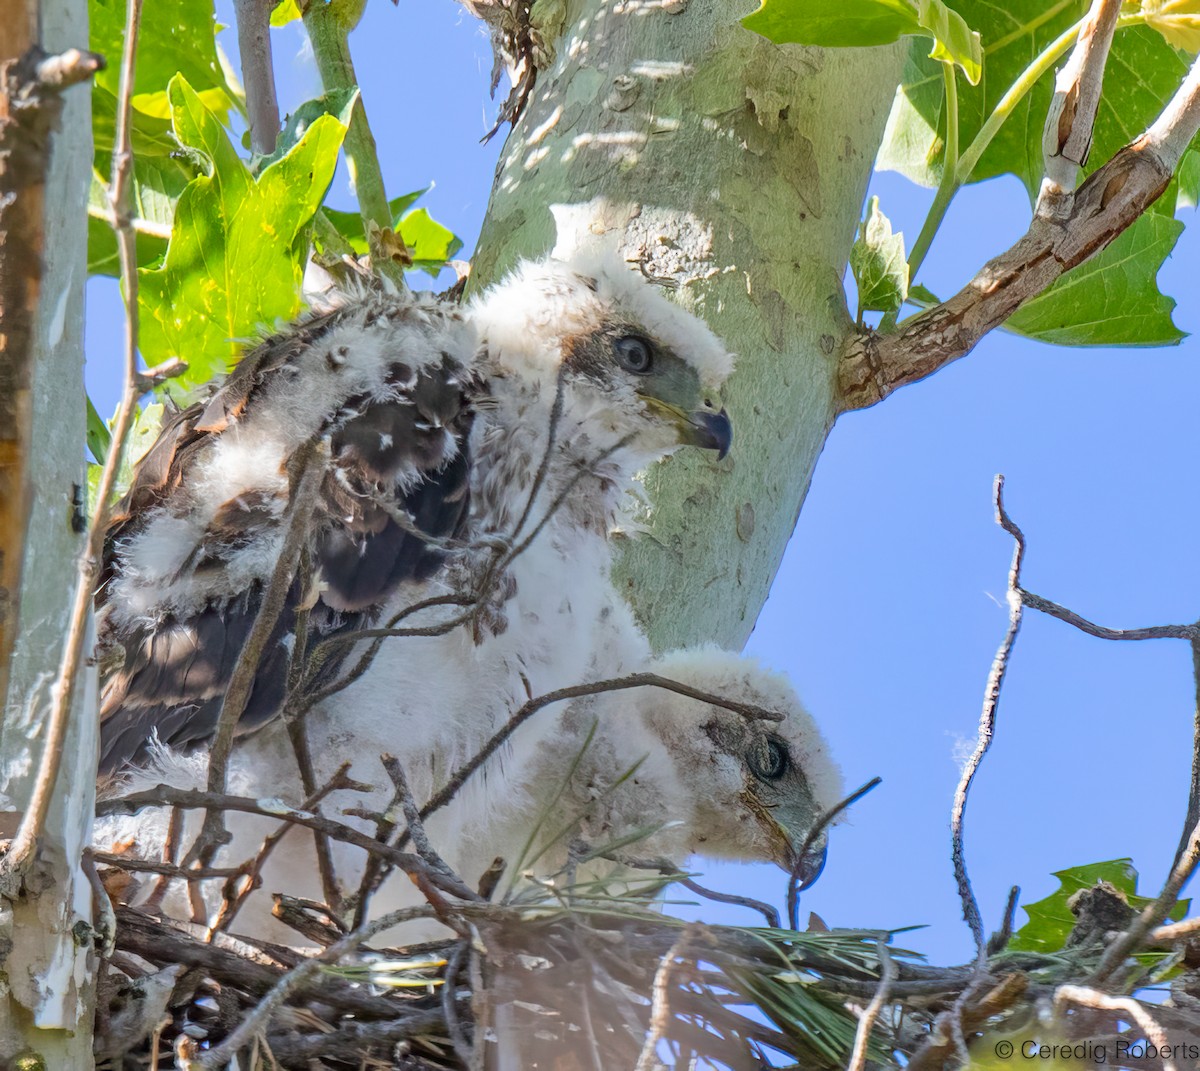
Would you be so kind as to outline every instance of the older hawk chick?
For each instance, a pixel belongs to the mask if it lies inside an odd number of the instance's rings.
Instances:
[[[732,429],[716,395],[733,361],[709,330],[619,263],[581,259],[527,263],[462,311],[413,296],[372,292],[348,298],[268,339],[249,353],[211,398],[171,417],[136,474],[112,527],[101,605],[102,639],[125,654],[104,692],[101,769],[107,776],[153,760],[137,784],[166,772],[177,782],[202,783],[205,760],[178,756],[212,736],[229,679],[282,545],[298,478],[295,459],[306,444],[323,438],[330,448],[306,538],[307,572],[294,582],[259,669],[228,772],[231,791],[300,801],[305,795],[291,739],[279,716],[290,694],[327,693],[303,718],[317,784],[349,758],[354,778],[377,786],[372,794],[336,793],[324,807],[384,810],[392,791],[378,758],[386,751],[402,759],[418,801],[428,799],[528,697],[652,666],[647,643],[611,584],[612,534],[645,466],[687,443],[725,455]],[[784,721],[753,726],[727,711],[653,689],[599,696],[545,712],[494,758],[430,832],[469,880],[496,854],[508,851],[595,721],[597,729],[581,763],[583,794],[638,762],[644,771],[608,803],[593,806],[579,833],[626,829],[630,816],[654,814],[666,823],[652,849],[679,858],[693,851],[797,865],[811,878],[818,872],[823,840],[809,860],[795,855],[816,818],[832,801],[838,779],[814,726],[784,682],[734,655],[681,652],[655,671],[752,704],[765,695]],[[265,875],[267,890],[312,887],[316,869],[309,834],[293,829]],[[148,815],[104,824],[101,840],[137,839],[143,853],[160,849],[166,822]],[[233,815],[227,859],[251,856],[265,831],[263,821]],[[359,634],[402,617],[405,633],[384,640],[365,672],[349,680],[365,644]],[[346,848],[335,861],[346,892],[353,890],[365,859]],[[301,649],[319,658],[294,667]]]

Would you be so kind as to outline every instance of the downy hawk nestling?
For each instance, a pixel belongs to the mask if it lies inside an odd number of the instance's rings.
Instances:
[[[228,682],[285,539],[304,447],[320,439],[328,444],[299,570],[257,671],[230,766],[231,789],[256,795],[302,796],[292,744],[280,716],[297,690],[329,694],[303,718],[318,782],[350,758],[355,779],[379,785],[375,799],[340,793],[326,806],[385,807],[391,792],[378,757],[390,751],[406,766],[418,799],[427,797],[532,695],[644,669],[652,660],[647,643],[611,584],[612,535],[645,467],[686,443],[726,454],[732,427],[716,395],[733,360],[707,328],[617,261],[583,257],[526,263],[463,310],[428,299],[373,290],[341,298],[253,348],[209,399],[171,416],[140,464],[110,528],[100,606],[101,643],[119,656],[103,696],[101,773],[116,774],[197,746],[213,735]],[[657,745],[677,767],[672,791],[698,798],[721,796],[738,814],[718,852],[791,864],[815,818],[832,803],[838,780],[817,731],[790,693],[779,700],[785,720],[752,738],[729,730],[700,704],[643,689],[635,702],[616,694],[589,702],[606,720],[601,742],[629,767]],[[512,777],[532,795],[550,773],[540,759],[579,727],[574,707],[526,727],[509,759]],[[334,692],[370,645],[356,635],[400,616],[405,635],[385,639],[361,676]],[[724,673],[726,684],[779,697],[776,679],[746,662],[745,678]],[[313,868],[301,849],[278,853],[279,887]],[[745,771],[737,787],[715,788],[723,754]],[[490,792],[506,784],[503,753],[485,771]],[[108,831],[153,841],[154,821]],[[702,662],[677,659],[678,677],[703,677]],[[817,873],[824,840],[800,869]],[[243,855],[258,846],[247,823]],[[287,842],[299,845],[308,834],[293,829]],[[679,851],[704,846],[684,836]]]

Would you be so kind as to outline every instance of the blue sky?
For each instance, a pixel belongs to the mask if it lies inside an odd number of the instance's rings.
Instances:
[[[992,520],[992,476],[1005,472],[1009,511],[1028,536],[1025,586],[1106,625],[1125,627],[1200,618],[1196,404],[1200,396],[1200,342],[1159,350],[1055,349],[996,332],[965,359],[869,410],[843,417],[828,441],[793,539],[748,650],[791,676],[829,737],[852,787],[878,774],[884,781],[832,835],[828,868],[801,904],[835,926],[929,926],[904,940],[942,963],[972,954],[951,875],[948,819],[962,757],[973,741],[987,672],[1007,622],[1003,601],[1012,543]],[[995,743],[976,784],[967,819],[967,859],[988,928],[997,926],[1009,885],[1019,884],[1026,904],[1054,890],[1053,869],[1132,855],[1146,891],[1157,892],[1174,852],[1185,810],[1194,705],[1190,653],[1181,641],[1106,644],[1028,610],[1002,699]],[[390,196],[437,182],[423,204],[474,247],[504,134],[481,147],[497,106],[487,98],[492,54],[483,28],[452,0],[370,4],[352,45]],[[1026,229],[1030,207],[1015,178],[968,188],[955,201],[919,280],[936,293],[949,294]],[[89,289],[88,383],[101,412],[115,406],[119,323],[114,284],[94,281]],[[1189,227],[1159,280],[1180,302],[1175,320],[1182,330],[1200,331],[1200,241]],[[276,32],[276,63],[284,109],[320,92],[298,26]],[[896,175],[879,174],[871,186],[896,229],[915,238],[932,195]],[[773,867],[705,867],[708,883],[781,902],[784,881]],[[352,207],[343,170],[335,181],[333,204]],[[702,913],[715,921],[738,917],[714,904]]]

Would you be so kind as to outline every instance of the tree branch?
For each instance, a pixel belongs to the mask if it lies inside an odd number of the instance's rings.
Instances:
[[[978,769],[992,742],[1001,690],[1013,646],[1021,625],[1023,605],[1020,592],[1020,573],[1025,550],[1024,535],[1008,516],[1003,503],[1004,476],[998,475],[995,480],[994,497],[997,523],[1014,538],[1015,546],[1008,581],[1007,601],[1009,610],[1008,628],[994,659],[988,678],[979,724],[976,746],[965,766],[955,793],[951,819],[953,865],[964,916],[972,932],[981,964],[986,954],[986,943],[982,919],[971,885],[965,861],[964,834],[965,811],[969,792]]]
[[[270,16],[275,0],[234,0],[243,85],[245,90],[252,152],[267,156],[275,150],[280,121],[273,67]]]
[[[1044,177],[1036,210],[1037,215],[1062,216],[1069,211],[1078,177],[1090,151],[1105,69],[1121,6],[1121,0],[1095,0],[1081,27],[1076,44],[1067,62],[1057,74],[1054,94],[1048,111],[1043,137]]]
[[[838,369],[841,410],[863,409],[878,402],[899,387],[922,379],[969,353],[984,335],[1004,322],[1024,302],[1040,294],[1067,272],[1100,251],[1134,222],[1166,189],[1184,150],[1200,128],[1200,60],[1154,124],[1084,181],[1062,219],[1035,215],[1025,236],[1006,252],[986,264],[965,288],[948,300],[904,322],[896,332],[883,336],[869,330],[851,335]]]

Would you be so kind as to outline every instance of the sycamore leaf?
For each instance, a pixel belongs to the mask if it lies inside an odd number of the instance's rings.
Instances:
[[[962,17],[940,0],[763,0],[760,9],[741,20],[745,27],[777,43],[796,43],[825,47],[865,47],[892,43],[904,35],[932,36],[934,43],[931,56],[938,60],[959,65],[972,85],[979,81],[982,61],[979,35],[973,32]]]
[[[1089,0],[1061,0],[1049,7],[1044,0],[1006,0],[1002,5],[982,0],[952,0],[952,6],[981,34],[988,76],[976,86],[960,86],[958,95],[960,148],[970,144],[1001,98],[1037,56],[1087,12]],[[1112,46],[1089,161],[1089,170],[1100,166],[1155,119],[1186,73],[1189,64],[1156,32],[1142,25],[1119,29]],[[898,171],[924,186],[938,185],[944,160],[944,81],[941,68],[916,42],[910,53],[877,160],[881,169]],[[1015,106],[977,163],[969,181],[979,181],[1008,172],[1019,176],[1033,199],[1039,190],[1043,167],[1042,132],[1053,89],[1054,72],[1050,69]],[[1170,211],[1160,203],[1155,210]]]
[[[1200,200],[1200,150],[1192,148],[1185,153],[1179,167],[1177,176],[1178,180],[1177,197],[1175,206],[1177,211],[1184,208],[1196,208]]]
[[[94,460],[100,464],[104,463],[111,441],[111,431],[108,424],[99,415],[90,397],[85,394],[86,408],[86,445]]]
[[[425,270],[435,275],[461,248],[463,243],[454,233],[432,218],[426,209],[420,208],[404,216],[400,223],[399,231],[412,254],[414,268]]]
[[[169,231],[173,221],[176,204],[190,177],[178,160],[162,157],[135,158],[131,190],[132,208],[135,221],[137,263],[139,267],[154,267],[159,265],[167,250],[167,236],[157,231]],[[94,170],[88,204],[88,272],[92,275],[118,276],[120,272],[116,237],[111,225],[107,189],[101,178]]]
[[[180,141],[200,153],[207,163],[207,172],[191,180],[179,198],[170,241],[162,268],[140,271],[141,353],[149,366],[178,355],[189,364],[189,372],[172,381],[172,388],[185,391],[230,368],[239,353],[238,340],[252,336],[262,325],[297,314],[309,226],[332,178],[345,127],[328,114],[317,118],[287,155],[265,168],[256,179],[238,156],[225,130],[181,75],[169,87],[174,131]]]
[[[164,409],[163,404],[155,403],[139,409],[136,413],[125,442],[125,449],[113,488],[113,502],[126,492],[132,481],[134,468],[156,440],[161,429]],[[88,515],[94,517],[98,501],[99,483],[104,461],[111,443],[111,428],[117,415],[106,422],[100,418],[89,398],[87,402],[88,409],[87,438],[89,449],[96,461],[88,463]],[[97,455],[97,447],[102,450]]]
[[[239,95],[229,84],[219,58],[212,0],[171,0],[143,5],[140,27],[140,39],[147,44],[138,52],[133,98],[135,112],[165,120],[170,114],[166,93],[168,84],[176,74],[181,74],[211,109],[223,115],[229,107],[240,107]],[[115,98],[118,90],[126,8],[125,0],[89,0],[90,48],[107,56],[108,66],[96,75],[94,85]]]
[[[890,222],[880,211],[877,197],[872,197],[869,202],[867,217],[860,225],[859,234],[851,250],[849,261],[857,285],[859,311],[870,310],[888,312],[898,310],[906,298],[908,286],[908,268],[902,234],[893,234]]]
[[[360,96],[357,86],[335,91],[305,102],[289,115],[278,138],[274,152],[257,160],[254,167],[259,170],[282,158],[304,135],[310,126],[322,115],[331,115],[344,126],[348,126],[353,109]]]
[[[859,47],[880,45],[894,42],[902,35],[920,33],[921,28],[916,7],[910,0],[763,0],[761,8],[741,20],[745,27],[777,43],[796,43],[829,47]]]
[[[1126,858],[1071,868],[1053,873],[1060,883],[1059,889],[1044,899],[1023,907],[1029,921],[1013,936],[1007,951],[1028,951],[1052,954],[1061,950],[1076,920],[1067,903],[1076,892],[1093,887],[1098,881],[1107,881],[1125,894],[1131,907],[1139,911],[1153,901],[1136,895],[1138,874],[1130,859]],[[1168,917],[1176,922],[1187,913],[1190,901],[1181,900],[1176,902]]]
[[[1185,335],[1173,323],[1171,314],[1176,301],[1158,291],[1156,276],[1183,229],[1183,223],[1161,214],[1149,213],[1142,216],[1104,250],[1066,274],[1042,294],[1026,302],[1003,325],[1006,330],[1049,343],[1078,346],[1166,345],[1178,343]]]
[[[971,86],[978,85],[982,73],[983,55],[979,33],[972,30],[963,17],[940,0],[918,0],[920,10],[919,19],[922,29],[931,36],[935,42],[929,58],[960,67]]]
[[[299,19],[303,16],[296,0],[280,0],[271,12],[270,23],[271,27],[281,27]]]
[[[1147,25],[1158,31],[1169,44],[1176,48],[1192,53],[1200,52],[1200,0],[1142,0],[1141,13]]]

